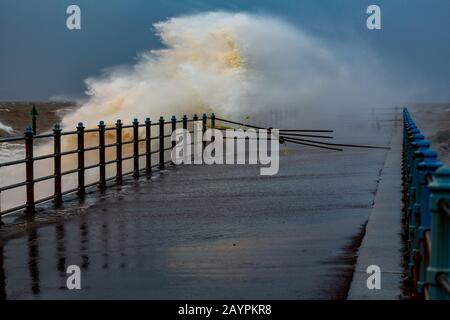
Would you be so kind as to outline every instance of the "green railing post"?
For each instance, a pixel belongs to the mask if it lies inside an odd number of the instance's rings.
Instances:
[[[423,136],[418,128],[413,126],[408,131],[408,150],[407,159],[409,164],[411,165],[412,161],[412,155],[414,151],[414,142],[417,140],[424,140],[424,136]],[[411,169],[411,166],[408,168]]]
[[[136,117],[133,121],[133,176],[135,179],[139,178],[139,122],[137,118]]]
[[[59,124],[55,124],[53,129],[54,141],[54,202],[56,207],[61,206],[62,202],[62,186],[61,163],[61,129]]]
[[[414,243],[415,217],[417,189],[417,178],[416,167],[421,159],[417,158],[416,151],[423,151],[429,148],[429,142],[425,140],[423,134],[415,134],[410,136],[410,144],[409,142],[410,149],[409,154],[410,152],[408,163],[409,163],[408,186],[408,204],[407,208],[408,222],[408,246],[410,255],[409,260],[408,268],[410,277],[413,278],[413,269],[415,264],[414,257]]]
[[[35,104],[33,104],[31,112],[32,120],[32,131],[35,136],[37,132],[37,116],[39,115],[37,110]]]
[[[33,133],[32,128],[28,128],[25,132],[25,146],[26,168],[26,203],[25,212],[28,218],[32,218],[35,213],[34,188],[34,171],[33,148]]]
[[[431,194],[430,201],[432,216],[432,249],[429,266],[427,272],[427,284],[429,288],[429,295],[431,299],[436,299],[441,300],[445,299],[450,300],[450,295],[441,288],[438,283],[437,278],[442,275],[450,276],[450,217],[443,212],[440,208],[440,202],[445,201],[450,202],[450,167],[442,167],[435,172],[433,181],[429,186]]]
[[[123,125],[120,119],[119,118],[116,122],[116,181],[118,184],[122,184],[123,182],[122,158],[122,129]]]
[[[79,122],[77,128],[77,140],[78,148],[77,146],[78,166],[78,190],[77,192],[79,196],[83,196],[85,193],[85,158],[84,135],[84,131],[85,127],[84,127],[82,122]]]
[[[105,145],[105,125],[104,121],[100,121],[98,126],[99,130],[98,129],[99,135],[99,188],[103,191],[106,187],[106,166]]]
[[[418,240],[416,233],[417,225],[417,215],[420,209],[420,184],[418,172],[418,164],[423,161],[424,153],[428,150],[430,145],[428,141],[423,139],[423,135],[419,134],[415,141],[411,143],[413,150],[411,160],[412,158],[412,165],[410,175],[410,190],[409,213],[409,232],[410,256],[409,269],[410,275],[413,280],[413,290],[416,291],[416,286],[418,278],[418,274],[414,273],[418,264],[418,255],[419,251]]]
[[[145,122],[146,134],[146,139],[145,137],[146,145],[146,172],[148,175],[151,174],[152,170],[151,165],[151,122],[150,118],[146,118]]]
[[[421,158],[423,158],[422,162],[418,163],[417,167],[418,183],[415,215],[416,219],[414,235],[414,248],[416,256],[414,269],[414,273],[416,281],[416,290],[418,293],[422,293],[426,274],[425,255],[426,250],[425,233],[431,229],[431,215],[429,205],[429,200],[430,194],[428,184],[429,177],[443,164],[437,160],[437,152],[431,149],[422,152]]]

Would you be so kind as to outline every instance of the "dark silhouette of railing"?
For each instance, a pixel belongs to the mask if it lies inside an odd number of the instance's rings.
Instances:
[[[403,205],[408,245],[408,271],[412,284],[413,295],[423,296],[427,299],[450,299],[450,284],[449,280],[450,262],[450,168],[445,166],[438,160],[437,153],[430,148],[430,143],[426,140],[414,122],[407,109],[404,109],[404,131],[402,164],[403,184]]]
[[[117,184],[123,183],[123,177],[131,175],[136,179],[143,173],[149,175],[155,169],[163,170],[172,161],[166,161],[165,152],[170,150],[175,146],[175,142],[166,145],[166,141],[181,123],[184,129],[188,129],[188,123],[200,120],[196,114],[191,120],[186,115],[179,121],[174,115],[170,121],[165,121],[162,116],[157,123],[152,123],[148,117],[142,125],[136,118],[131,125],[123,125],[120,119],[116,121],[115,126],[107,127],[103,121],[99,121],[98,128],[86,129],[82,123],[78,124],[75,131],[63,131],[57,123],[51,133],[34,134],[33,128],[27,128],[23,136],[15,137],[0,138],[0,143],[9,142],[20,142],[24,143],[25,155],[24,159],[8,161],[0,164],[0,168],[8,168],[19,165],[25,165],[25,181],[20,182],[0,187],[0,193],[10,190],[25,187],[26,191],[26,203],[4,210],[0,209],[0,225],[2,222],[1,217],[8,214],[24,209],[28,217],[32,217],[35,213],[37,204],[53,200],[56,207],[61,206],[64,195],[76,193],[81,197],[85,194],[87,188],[97,186],[103,191],[107,186],[107,182],[115,180]],[[53,174],[37,178],[35,176],[34,167],[36,162],[49,159],[54,159],[54,170]],[[54,180],[54,190],[53,195],[38,199],[35,198],[35,183]],[[34,157],[35,142],[46,138],[53,138],[53,153]],[[77,149],[62,152],[61,147],[62,136],[77,136]],[[77,187],[67,190],[62,190],[62,177],[71,174],[78,174]],[[62,172],[62,156],[77,155],[77,168]],[[97,181],[86,184],[86,171],[95,168],[99,168],[99,177]],[[98,162],[90,165],[85,164],[85,154],[91,151],[98,151]],[[85,136],[92,133],[98,134],[98,145],[90,147],[85,146]],[[116,164],[116,175],[106,178],[106,166]],[[115,131],[115,142],[107,144],[104,134],[109,131]],[[106,160],[106,149],[115,148],[116,159]],[[132,170],[128,172],[123,172],[123,161],[133,160]],[[128,129],[132,131],[132,140],[123,141],[123,132]],[[127,145],[132,145],[132,155],[123,156],[123,148]],[[151,156],[155,154],[159,154],[159,162],[153,165]],[[155,139],[160,142],[157,150],[152,150],[152,143]],[[160,130],[157,135],[151,136],[151,127],[156,127]],[[139,160],[145,156],[145,167],[140,169]],[[140,139],[139,128],[145,128],[145,137]],[[141,153],[139,147],[140,143],[145,143],[145,152]],[[207,116],[203,114],[202,120],[206,126]],[[170,131],[166,130],[166,126],[170,126]]]
[[[34,128],[28,128],[22,137],[0,138],[0,143],[7,142],[24,142],[25,159],[16,160],[0,163],[0,168],[25,165],[26,181],[0,187],[0,193],[10,190],[25,187],[26,199],[25,203],[5,210],[0,209],[0,225],[2,222],[1,217],[20,210],[25,210],[27,217],[32,218],[36,211],[36,205],[53,200],[56,207],[61,207],[65,195],[77,193],[81,198],[86,193],[86,189],[97,186],[101,190],[105,190],[109,181],[114,181],[118,184],[122,184],[124,177],[130,175],[137,179],[143,174],[150,175],[155,168],[162,170],[172,162],[166,160],[165,153],[176,146],[175,140],[168,144],[164,143],[181,124],[183,129],[188,129],[188,122],[202,122],[203,135],[207,129],[209,119],[211,128],[216,128],[220,130],[235,129],[235,128],[216,126],[216,120],[232,125],[261,130],[267,130],[269,137],[273,129],[229,120],[216,117],[213,112],[210,117],[203,113],[201,119],[195,114],[191,120],[185,114],[180,121],[174,116],[167,122],[161,116],[158,122],[154,123],[148,117],[143,124],[135,118],[131,125],[125,125],[118,119],[114,126],[107,127],[104,122],[100,121],[97,128],[86,129],[81,121],[74,131],[63,131],[57,123],[51,133],[34,134],[36,125],[34,120]],[[310,139],[311,138],[332,139],[334,137],[323,133],[332,133],[334,130],[319,130],[279,129],[279,138],[280,144],[286,142],[336,151],[343,151],[342,147],[369,148],[376,148],[387,149],[384,147],[324,142]],[[34,166],[37,161],[53,159],[54,170],[52,174],[37,178],[35,177]],[[53,153],[34,157],[35,142],[45,138],[53,138]],[[35,198],[35,183],[53,180],[53,194],[39,199]],[[70,155],[77,156],[77,168],[68,170],[62,172],[62,157]],[[62,177],[73,174],[77,174],[77,187],[67,190],[62,189]],[[76,136],[76,146],[75,150],[62,151],[62,138],[66,136]],[[99,180],[86,184],[86,171],[97,167],[99,171]],[[98,134],[98,145],[87,147],[84,140],[88,134]],[[98,156],[98,163],[86,165],[86,153],[96,151]],[[123,172],[123,163],[128,160],[133,160],[132,171]],[[116,165],[115,175],[106,177],[106,168],[111,165]],[[115,159],[108,160],[106,156],[106,150],[115,148]],[[110,131],[114,132],[115,142],[107,143],[105,135]],[[132,131],[132,140],[123,141],[123,137],[124,130]],[[132,153],[124,156],[124,147],[128,145],[132,145]],[[159,146],[157,150],[152,150],[152,141],[159,141]],[[158,134],[152,137],[151,130],[154,126],[158,128]],[[152,155],[159,155],[158,163],[152,163]],[[140,127],[145,129],[144,138],[140,138],[139,131]],[[139,161],[145,157],[145,167],[141,169]],[[145,152],[140,153],[140,143],[145,143]],[[203,150],[207,144],[203,140]],[[165,126],[171,126],[168,131]],[[36,110],[31,114],[37,114]]]

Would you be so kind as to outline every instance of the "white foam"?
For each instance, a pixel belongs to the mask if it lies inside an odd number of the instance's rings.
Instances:
[[[15,130],[11,127],[2,123],[1,121],[0,123],[0,130],[5,132],[9,134],[12,134],[14,131]]]

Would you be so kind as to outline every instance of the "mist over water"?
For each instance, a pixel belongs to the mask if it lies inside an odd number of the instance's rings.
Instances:
[[[62,129],[73,131],[79,122],[83,122],[87,128],[96,128],[101,119],[110,127],[119,119],[129,125],[134,117],[142,122],[149,116],[155,123],[162,114],[167,120],[173,115],[180,116],[215,112],[217,116],[239,120],[247,116],[250,122],[275,126],[280,123],[273,123],[273,114],[283,114],[277,120],[287,125],[306,126],[327,125],[332,121],[336,110],[347,108],[355,110],[401,102],[405,99],[393,85],[386,80],[390,75],[384,74],[382,66],[371,54],[369,49],[359,45],[332,43],[313,36],[274,17],[242,13],[211,12],[173,18],[153,25],[165,48],[139,54],[135,65],[131,67],[116,67],[104,72],[103,77],[86,79],[88,99],[80,108],[62,120]],[[52,173],[54,163],[47,161],[36,164],[37,177]],[[24,180],[23,175],[4,172],[2,185]],[[65,136],[63,140],[63,151],[76,149],[76,136],[69,137]],[[63,171],[76,168],[76,156],[63,157]],[[53,182],[41,183],[38,196],[51,195]],[[85,147],[94,146],[99,142],[97,134],[87,134]],[[36,154],[52,153],[52,144],[37,147]],[[65,176],[64,189],[74,188],[76,179]],[[107,131],[107,143],[113,143],[115,139],[114,131]],[[18,203],[23,196],[18,193],[2,199],[11,199]],[[87,154],[87,164],[97,161],[97,154]],[[124,130],[124,140],[131,139],[131,130]],[[114,151],[107,152],[107,160],[115,159]],[[131,154],[131,146],[124,148],[124,156]],[[87,183],[96,179],[95,175],[88,174]]]

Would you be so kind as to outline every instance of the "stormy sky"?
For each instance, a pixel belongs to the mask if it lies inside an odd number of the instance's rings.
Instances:
[[[356,43],[367,46],[393,76],[388,80],[407,88],[408,84],[415,85],[414,101],[450,101],[450,0],[286,0],[69,0],[0,0],[0,100],[40,100],[82,97],[85,90],[84,79],[97,75],[106,68],[118,65],[133,65],[138,53],[149,49],[162,47],[154,33],[151,24],[174,16],[216,10],[269,14],[283,19],[319,37],[342,45]],[[382,31],[369,31],[366,27],[366,8],[371,4],[378,4],[382,10]],[[66,27],[66,8],[71,4],[80,5],[82,12],[82,31],[69,31]]]

